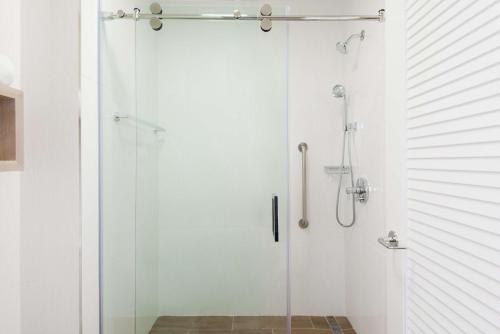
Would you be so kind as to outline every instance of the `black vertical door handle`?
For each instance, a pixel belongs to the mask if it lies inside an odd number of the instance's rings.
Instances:
[[[278,197],[277,195],[273,195],[272,200],[272,229],[274,240],[275,242],[279,242],[279,206]]]

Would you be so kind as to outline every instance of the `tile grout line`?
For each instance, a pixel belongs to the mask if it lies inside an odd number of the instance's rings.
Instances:
[[[309,316],[309,321],[312,329],[316,329],[315,328],[314,324],[312,320],[312,316]]]
[[[323,319],[326,321],[328,328],[331,330],[329,331],[333,333],[333,330],[331,325],[329,321],[328,320],[328,316],[324,316]]]

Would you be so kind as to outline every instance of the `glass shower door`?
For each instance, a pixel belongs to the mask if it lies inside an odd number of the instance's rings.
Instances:
[[[181,328],[195,330],[213,330],[285,328],[287,309],[287,227],[288,160],[286,90],[286,26],[276,24],[271,34],[262,33],[257,22],[207,22],[173,21],[165,22],[162,31],[153,31],[147,21],[137,22],[136,33],[137,118],[144,125],[138,132],[138,179],[136,312],[138,319],[146,319],[136,333],[143,333],[152,325],[158,328]],[[157,305],[157,320],[148,317]],[[155,257],[149,266],[141,260]],[[201,9],[170,9],[191,12]]]

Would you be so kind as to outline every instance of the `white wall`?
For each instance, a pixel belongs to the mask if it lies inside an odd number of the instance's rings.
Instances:
[[[355,177],[363,176],[367,178],[372,188],[368,204],[357,206],[357,223],[346,231],[345,248],[346,272],[346,313],[359,334],[386,334],[386,257],[386,249],[377,244],[377,238],[385,234],[385,226],[385,96],[385,25],[374,22],[351,22],[344,25],[345,38],[364,29],[366,33],[365,41],[354,39],[351,44],[350,52],[344,56],[344,81],[349,97],[349,104],[352,120],[361,122],[365,127],[355,133],[353,159]],[[384,0],[370,1],[369,6],[365,0],[349,1],[344,12],[360,13],[364,12],[375,13],[385,5]]]
[[[20,198],[20,172],[0,173],[0,283],[0,301],[0,332],[16,334],[20,332],[20,226],[19,214]],[[20,8],[19,1],[0,0],[0,41],[0,53],[9,57],[16,64],[16,73],[14,87],[20,88]]]
[[[21,331],[27,334],[75,334],[79,332],[79,256],[80,234],[79,203],[79,106],[78,98],[79,82],[79,48],[78,44],[79,28],[79,1],[58,0],[54,1],[21,1],[21,56],[23,89],[25,93],[25,169],[21,177]]]

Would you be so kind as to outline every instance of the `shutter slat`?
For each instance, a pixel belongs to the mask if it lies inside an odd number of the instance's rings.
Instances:
[[[446,30],[453,21],[458,19],[463,12],[462,10],[467,4],[461,0],[457,0],[452,2],[446,1],[444,2],[433,11],[426,20],[423,20],[419,26],[416,26],[408,32],[408,41],[407,46],[408,52],[428,40],[429,37],[435,36],[437,32]]]

